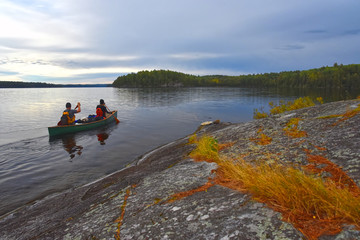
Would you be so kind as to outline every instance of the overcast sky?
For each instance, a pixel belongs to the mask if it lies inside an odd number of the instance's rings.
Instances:
[[[57,0],[0,0],[0,81],[24,81],[58,83],[111,83],[120,75],[143,70],[164,69],[199,75],[217,74],[232,75],[299,70],[331,66],[336,62],[344,64],[360,63],[360,0],[223,0]]]

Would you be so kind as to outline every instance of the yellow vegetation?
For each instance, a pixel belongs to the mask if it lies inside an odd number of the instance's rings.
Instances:
[[[254,138],[249,140],[253,141],[259,145],[267,145],[271,143],[272,139],[272,138],[266,135],[262,132],[264,130],[261,128],[257,131],[258,137],[259,138]]]
[[[270,114],[273,115],[285,112],[303,108],[313,106],[315,105],[314,101],[309,97],[305,97],[301,97],[292,101],[285,102],[284,100],[279,101],[279,104],[275,104],[274,102],[270,102],[269,104],[270,108]],[[264,118],[269,116],[269,114],[268,114],[261,110],[262,111],[260,111],[256,109],[255,108],[253,118],[255,119]],[[315,99],[321,104],[323,104],[323,100],[321,96]]]
[[[292,118],[287,124],[285,128],[283,129],[286,135],[291,136],[289,137],[295,138],[306,137],[307,135],[308,134],[304,131],[300,131],[298,128],[299,120],[301,119],[297,118]]]
[[[341,117],[342,118],[338,120],[338,121],[333,124],[334,126],[353,117],[359,113],[360,111],[360,104],[358,104],[357,108],[354,108],[356,109],[346,111],[344,114],[340,115]]]
[[[219,146],[217,140],[210,136],[206,135],[205,135],[200,138],[200,140],[196,139],[195,144],[196,142],[197,146],[195,150],[194,150],[190,153],[190,157],[198,161],[205,161],[218,162],[219,158]]]
[[[121,207],[121,213],[120,217],[118,217],[115,221],[116,224],[117,222],[117,227],[116,234],[114,236],[116,240],[120,240],[120,231],[123,221],[125,213],[125,209],[127,204],[127,200],[129,197],[131,193],[131,189],[135,188],[137,186],[135,185],[131,185],[131,187],[127,189],[125,194],[123,203]]]
[[[331,125],[335,126],[338,125],[338,124],[351,118],[358,114],[360,111],[360,104],[358,104],[358,105],[355,109],[351,110],[347,110],[344,114],[337,114],[325,116],[318,117],[318,119],[325,119],[336,118],[340,118],[340,119]]]
[[[197,138],[196,134],[194,134],[190,136],[189,139],[189,144],[193,144],[196,143],[196,138]]]
[[[340,187],[337,180],[329,178],[325,180],[315,175],[304,172],[303,170],[277,163],[269,164],[264,161],[252,164],[240,158],[235,160],[226,158],[219,155],[219,144],[215,139],[209,136],[204,136],[196,141],[197,146],[195,150],[190,154],[194,159],[215,162],[219,165],[217,172],[217,176],[216,183],[241,191],[249,192],[255,200],[266,203],[271,208],[282,213],[284,219],[290,222],[306,236],[310,239],[315,239],[324,234],[334,234],[340,232],[343,223],[349,223],[360,227],[360,199],[358,186],[356,191],[347,187],[343,183]]]
[[[262,110],[261,109],[261,113],[258,109],[254,109],[253,118],[255,119],[259,119],[268,117],[269,115]]]

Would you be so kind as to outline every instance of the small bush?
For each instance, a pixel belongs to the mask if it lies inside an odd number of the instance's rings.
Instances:
[[[286,102],[282,100],[277,104],[273,103],[275,102],[271,102],[269,103],[270,109],[270,115],[273,115],[285,112],[303,108],[313,106],[315,105],[314,101],[309,97],[300,97],[300,98],[293,100],[295,101],[290,101]],[[261,109],[260,112],[258,109],[254,109],[253,119],[265,118],[269,116],[269,114],[265,112]],[[323,100],[321,96],[316,99],[320,104],[323,104]]]
[[[194,141],[197,145],[196,149],[194,150],[190,153],[190,157],[198,161],[204,161],[217,162],[219,159],[219,155],[218,150],[219,152],[219,146],[217,140],[207,135],[203,135],[199,140],[195,139]]]
[[[308,134],[304,131],[300,131],[298,128],[299,120],[301,119],[297,118],[292,118],[287,124],[285,128],[283,129],[286,135],[291,137],[294,138],[306,137],[307,135]]]

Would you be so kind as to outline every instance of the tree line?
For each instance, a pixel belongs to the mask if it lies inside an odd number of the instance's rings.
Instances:
[[[250,74],[237,76],[215,75],[198,76],[167,70],[141,71],[137,73],[131,73],[123,76],[119,76],[113,83],[113,87],[213,87],[217,86],[222,87],[268,87],[281,88],[285,87],[298,88],[360,88],[360,64],[356,64],[344,65],[335,63],[332,67],[328,66],[314,69],[299,71],[285,71],[278,73]]]
[[[0,88],[56,88],[75,87],[110,87],[113,85],[109,84],[55,84],[39,82],[30,82],[12,81],[0,81]]]

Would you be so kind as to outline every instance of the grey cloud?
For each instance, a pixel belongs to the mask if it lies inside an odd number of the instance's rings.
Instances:
[[[298,50],[306,48],[302,45],[292,44],[294,45],[290,44],[289,45],[285,45],[277,48],[275,49],[283,50],[287,50],[285,51],[292,50]]]
[[[87,48],[72,47],[66,46],[39,46],[35,41],[35,40],[24,37],[25,38],[0,38],[0,46],[13,50],[11,51],[15,51],[28,50],[40,52],[61,53],[83,53],[91,51],[91,49]],[[8,50],[9,53],[11,50]]]
[[[32,64],[51,64],[70,69],[89,68],[126,67],[134,69],[166,69],[188,71],[217,71],[220,75],[222,70],[228,72],[259,72],[288,70],[334,64],[333,62],[344,63],[356,60],[359,52],[351,49],[358,49],[360,30],[357,25],[360,20],[360,0],[336,1],[289,1],[285,0],[271,1],[246,1],[230,0],[222,2],[211,0],[194,0],[172,1],[156,0],[152,1],[144,0],[129,1],[113,0],[104,1],[92,0],[62,0],[46,6],[47,10],[43,14],[51,13],[48,17],[69,31],[67,36],[75,37],[74,45],[60,46],[39,46],[27,39],[1,38],[0,45],[12,48],[19,52],[23,49],[44,53],[58,53],[58,58],[46,61],[42,59],[34,60]],[[137,58],[121,60],[118,56],[137,56]],[[60,33],[52,33],[54,38],[65,37]],[[199,54],[203,57],[185,57]],[[97,78],[98,74],[86,76]],[[0,60],[1,64],[10,60]]]
[[[354,29],[345,31],[345,35],[356,35],[360,34],[360,28],[358,29]]]
[[[314,34],[320,34],[327,33],[327,31],[326,30],[316,29],[318,30],[313,30],[305,31],[305,33]]]

